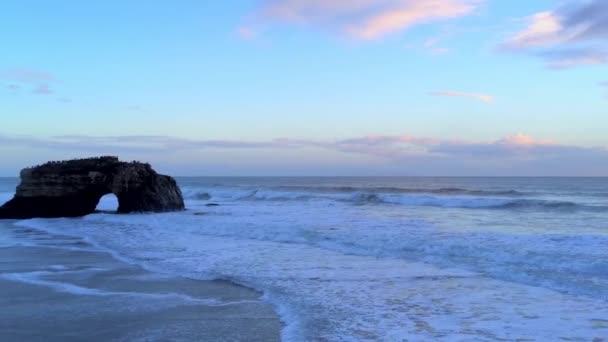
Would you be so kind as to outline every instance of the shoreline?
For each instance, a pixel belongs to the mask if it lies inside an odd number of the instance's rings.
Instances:
[[[50,234],[44,231],[23,228],[7,222],[0,224],[0,229],[9,230],[11,241],[27,245],[0,246],[0,285],[3,289],[0,304],[4,309],[0,314],[0,340],[56,341],[97,340],[109,341],[166,340],[181,341],[214,340],[280,341],[282,323],[273,306],[261,300],[262,294],[252,289],[224,280],[198,280],[155,273],[117,259],[107,251],[101,251],[79,238]]]

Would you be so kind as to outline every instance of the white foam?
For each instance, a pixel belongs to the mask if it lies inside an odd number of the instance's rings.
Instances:
[[[608,333],[605,329],[594,328],[593,320],[608,315],[608,306],[602,302],[565,295],[550,290],[493,280],[468,271],[438,268],[427,264],[409,262],[399,259],[345,254],[307,245],[216,236],[201,234],[195,225],[183,226],[191,215],[108,216],[110,222],[89,217],[86,221],[88,229],[101,244],[108,244],[141,265],[189,277],[230,279],[242,284],[263,290],[267,299],[278,306],[287,324],[282,336],[288,341],[320,339],[352,341],[405,339],[424,340],[429,339],[451,341],[455,339],[526,338],[553,340],[561,338],[588,339]],[[561,311],[546,312],[546,307],[564,307]],[[70,286],[69,291],[84,291]],[[176,225],[180,216],[183,225]]]
[[[500,230],[489,226],[485,231],[466,225],[474,220],[456,209],[363,206],[328,199],[242,201],[247,190],[240,189],[233,196],[216,197],[215,189],[198,189],[212,194],[213,198],[225,198],[219,207],[205,208],[202,201],[188,201],[188,208],[226,215],[194,216],[192,212],[140,215],[97,214],[79,220],[24,220],[19,225],[34,226],[63,234],[72,234],[107,249],[116,256],[154,271],[207,280],[223,278],[264,291],[264,299],[274,304],[286,324],[282,334],[284,341],[330,340],[330,341],[591,340],[608,335],[608,327],[596,322],[608,316],[608,284],[605,277],[608,237],[599,231],[577,226],[576,231]],[[483,213],[473,219],[503,224],[522,221],[522,215],[485,217]],[[534,216],[532,213],[526,219],[550,223],[555,214]],[[576,218],[556,217],[555,223],[578,222]],[[268,200],[274,193],[257,191],[254,195]]]
[[[0,278],[8,280],[26,283],[50,288],[56,291],[77,295],[88,296],[123,296],[162,300],[178,300],[183,302],[216,306],[229,305],[233,303],[229,303],[220,302],[214,299],[202,299],[178,293],[150,293],[122,291],[110,291],[99,289],[85,287],[65,282],[43,279],[46,276],[52,275],[57,272],[38,271],[33,272],[15,273],[4,273],[0,274]],[[91,269],[87,269],[89,272]]]

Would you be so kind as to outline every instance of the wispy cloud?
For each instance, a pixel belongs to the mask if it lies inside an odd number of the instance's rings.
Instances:
[[[463,140],[450,140],[410,135],[372,135],[332,141],[324,141],[308,139],[301,139],[281,138],[265,141],[217,140],[206,140],[179,138],[159,135],[123,136],[99,136],[67,135],[44,138],[38,138],[23,136],[0,135],[0,142],[9,145],[26,145],[31,147],[44,148],[89,149],[94,150],[107,148],[126,149],[154,152],[171,150],[212,149],[279,149],[322,148],[345,152],[368,154],[379,156],[444,153],[469,153],[473,154],[477,151],[486,151],[507,150],[511,152],[524,151],[535,148],[559,148],[564,147],[553,140],[537,138],[523,134],[517,134],[491,142],[474,142]]]
[[[522,30],[514,34],[505,41],[502,47],[506,50],[515,51],[529,51],[545,59],[549,67],[559,69],[569,68],[586,65],[608,64],[608,14],[608,1],[603,0],[571,1],[567,5],[557,9],[538,13],[526,18],[527,26]]]
[[[544,162],[548,165],[558,166],[566,168],[570,168],[572,162],[581,162],[580,166],[593,167],[602,164],[604,168],[604,173],[608,173],[608,149],[604,147],[584,147],[554,143],[535,139],[519,141],[522,137],[517,137],[515,141],[509,138],[501,139],[497,141],[488,143],[476,143],[472,142],[454,143],[443,143],[430,149],[429,152],[445,156],[458,156],[475,160],[500,161],[514,164],[518,162],[531,162],[540,163]]]
[[[437,91],[430,94],[434,96],[453,97],[458,97],[474,99],[480,101],[487,103],[492,103],[495,101],[495,97],[490,95],[483,94],[477,93],[472,93],[452,91]]]
[[[314,149],[373,158],[381,165],[403,165],[414,171],[423,170],[427,173],[440,174],[471,174],[466,170],[475,170],[474,174],[497,174],[508,170],[509,174],[583,174],[608,175],[608,150],[604,147],[586,147],[562,144],[550,139],[538,138],[523,134],[519,134],[487,142],[481,142],[424,137],[411,135],[373,135],[332,141],[284,138],[262,141],[188,139],[165,136],[123,136],[101,137],[76,135],[41,138],[0,134],[0,145],[5,149],[14,146],[20,149],[27,148],[43,151],[63,151],[75,155],[106,154],[121,154],[128,153],[152,159],[167,155],[202,153],[208,150],[221,150],[260,156],[262,160],[269,150],[286,151],[290,156]]]
[[[36,87],[32,92],[33,94],[42,95],[49,95],[53,93],[48,84],[41,84],[37,86]]]
[[[17,82],[37,84],[51,82],[55,80],[55,77],[49,73],[35,70],[27,68],[10,68],[8,69],[0,70],[0,79],[4,79]]]
[[[509,38],[506,43],[507,46],[514,49],[520,49],[536,47],[549,46],[565,42],[572,38],[573,33],[565,33],[561,18],[556,13],[550,12],[541,12],[527,18],[528,23],[528,27]]]
[[[251,40],[257,37],[257,31],[251,27],[247,26],[242,26],[238,28],[237,33],[239,37],[245,40]]]
[[[441,46],[442,41],[446,38],[447,34],[443,34],[432,37],[425,40],[420,44],[408,44],[407,47],[409,48],[423,51],[434,56],[441,56],[449,53],[451,49]]]
[[[462,0],[419,0],[417,1],[407,1],[381,12],[366,18],[362,24],[350,26],[349,30],[354,36],[364,39],[374,39],[392,33],[407,29],[415,25],[434,21],[454,18],[470,14],[475,8],[474,2]]]
[[[521,146],[535,146],[550,145],[554,145],[557,143],[553,140],[549,139],[541,139],[520,133],[515,135],[509,136],[497,141],[497,143],[502,144]]]
[[[34,70],[27,68],[10,68],[8,69],[0,70],[0,79],[8,80],[9,81],[18,83],[20,84],[12,84],[7,87],[11,90],[17,90],[21,88],[21,85],[33,86],[32,94],[43,95],[47,95],[53,92],[51,89],[49,84],[56,81],[55,77],[51,74],[47,72]]]
[[[562,69],[571,68],[579,66],[607,64],[608,62],[608,53],[601,51],[597,51],[590,49],[572,49],[568,50],[559,50],[546,52],[541,54],[546,60],[547,66],[554,69]]]
[[[390,34],[404,31],[416,25],[462,17],[473,13],[484,0],[361,0],[339,1],[315,0],[267,0],[262,2],[260,12],[262,18],[285,23],[318,26],[338,30],[355,38],[365,40],[377,39]]]

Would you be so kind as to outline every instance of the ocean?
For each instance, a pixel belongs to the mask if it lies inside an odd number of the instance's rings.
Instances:
[[[361,178],[342,177],[243,178],[195,177],[178,179],[189,210],[173,213],[116,215],[109,212],[118,206],[112,194],[104,197],[98,206],[99,212],[82,218],[13,220],[0,231],[0,248],[37,246],[40,242],[26,240],[14,232],[23,229],[80,239],[122,261],[155,274],[199,280],[224,280],[259,291],[263,302],[271,305],[281,319],[281,339],[285,341],[494,341],[531,340],[608,341],[608,178],[447,178],[427,177]],[[0,179],[0,201],[9,200],[19,179]]]

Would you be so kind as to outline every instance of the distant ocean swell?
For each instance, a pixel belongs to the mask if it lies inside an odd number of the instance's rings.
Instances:
[[[345,187],[334,187],[330,188],[316,187],[274,187],[245,191],[236,191],[215,196],[212,192],[188,191],[185,198],[197,200],[209,200],[248,201],[301,201],[324,200],[363,205],[383,204],[419,207],[430,207],[476,209],[529,210],[582,211],[595,212],[608,212],[608,207],[576,203],[568,201],[548,200],[528,198],[522,198],[523,193],[514,190],[502,191],[493,191],[471,190],[452,188],[428,190],[418,189],[383,188],[374,188],[372,192],[356,191],[363,188]],[[328,192],[321,192],[321,189],[328,189]],[[434,196],[429,194],[441,194],[441,196]],[[492,195],[504,197],[490,197]]]
[[[293,186],[281,186],[272,188],[273,190],[298,191],[324,192],[333,193],[355,193],[364,192],[379,193],[402,194],[428,194],[451,195],[495,196],[523,196],[527,194],[514,190],[489,190],[467,189],[451,187],[447,188],[411,188],[389,187],[353,187],[349,186],[339,187],[327,187]]]
[[[469,189],[454,187],[428,188],[385,187],[347,186],[311,186],[289,185],[281,186],[266,186],[263,188],[267,190],[293,192],[291,191],[321,193],[352,193],[367,192],[380,193],[403,194],[426,194],[449,195],[493,196],[508,196],[517,197],[529,195],[529,193],[509,189],[503,190],[491,190]],[[223,187],[223,184],[213,184],[212,187],[217,188]],[[229,186],[235,187],[234,184]]]

